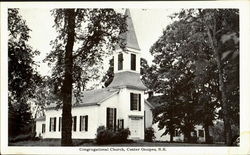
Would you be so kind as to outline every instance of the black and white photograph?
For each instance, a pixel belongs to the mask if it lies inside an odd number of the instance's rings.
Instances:
[[[71,148],[79,154],[111,152],[124,153],[151,153],[167,154],[169,149],[191,148],[204,154],[203,148],[210,148],[210,153],[217,149],[226,154],[231,152],[222,149],[232,149],[232,154],[249,153],[249,124],[246,117],[247,108],[249,100],[246,96],[249,86],[245,77],[250,77],[247,73],[247,61],[250,57],[246,54],[249,46],[241,35],[246,36],[241,20],[250,7],[243,7],[245,3],[225,3],[228,7],[221,5],[209,7],[175,5],[171,7],[171,2],[159,7],[136,4],[135,7],[131,4],[101,5],[79,2],[74,5],[57,5],[46,2],[32,5],[27,2],[16,6],[7,2],[1,11],[5,13],[1,18],[1,50],[1,143],[5,145],[4,151],[18,154],[28,152],[34,149],[38,150],[42,147],[48,149],[43,153],[56,149],[56,154],[65,154],[57,148],[67,149]],[[28,148],[24,152],[17,148]],[[193,152],[183,151],[183,154]],[[245,24],[250,24],[248,19]]]

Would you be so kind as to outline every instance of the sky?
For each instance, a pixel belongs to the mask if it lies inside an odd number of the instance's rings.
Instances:
[[[42,8],[21,8],[20,13],[23,18],[26,22],[28,26],[32,31],[30,33],[31,38],[29,40],[29,44],[36,50],[40,51],[40,55],[35,58],[36,63],[41,67],[38,67],[38,72],[42,75],[50,75],[51,71],[47,64],[43,62],[43,60],[52,48],[49,42],[54,39],[57,35],[54,26],[53,28],[54,22],[53,17],[51,14],[50,9]],[[133,22],[139,45],[142,53],[142,57],[146,59],[150,66],[153,59],[149,51],[150,48],[157,39],[162,35],[163,29],[172,22],[168,16],[175,12],[176,12],[180,9],[130,9],[131,15]],[[101,74],[105,74],[105,73],[108,68],[108,60],[105,60],[104,65],[104,69]],[[115,9],[117,12],[124,13],[126,9]]]

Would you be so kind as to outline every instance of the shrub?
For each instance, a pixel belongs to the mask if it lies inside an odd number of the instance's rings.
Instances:
[[[35,133],[31,133],[29,134],[22,134],[17,136],[13,138],[10,138],[9,141],[12,142],[24,141],[31,140],[35,140]]]
[[[127,141],[127,139],[130,134],[130,132],[128,128],[126,129],[121,129],[115,132],[111,130],[106,129],[104,126],[100,126],[99,128],[98,126],[97,132],[96,143],[100,145],[107,144],[122,143],[126,143]]]
[[[190,139],[190,143],[197,143],[198,139],[198,137],[194,135],[195,136],[191,136]]]
[[[151,127],[147,127],[149,128],[146,128],[145,132],[145,136],[144,141],[148,142],[152,142],[155,138],[154,132],[155,133],[154,129]]]
[[[113,141],[116,143],[126,143],[127,141],[127,139],[130,134],[130,132],[128,128],[124,129],[117,130],[119,131],[117,132],[116,132],[113,138]]]
[[[100,126],[99,128],[98,126],[97,132],[96,143],[101,145],[104,144],[109,144],[111,140],[112,140],[114,135],[113,132],[109,131],[111,130],[106,130],[104,126]]]

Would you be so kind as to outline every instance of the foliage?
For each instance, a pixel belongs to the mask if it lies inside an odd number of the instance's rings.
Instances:
[[[154,134],[155,132],[153,128],[151,127],[147,127],[149,128],[146,128],[145,132],[145,136],[144,141],[147,142],[153,142],[154,138],[155,140],[155,135]]]
[[[195,136],[191,136],[190,141],[192,143],[197,143],[198,137],[194,135]]]
[[[130,130],[127,128],[125,129],[119,129],[115,134],[113,140],[115,143],[124,143],[128,142],[127,139],[130,134]]]
[[[108,87],[109,85],[112,81],[114,77],[114,56],[111,60],[110,58],[109,65],[109,67],[106,73],[103,77],[101,82],[103,82],[105,87]]]
[[[18,9],[8,9],[8,30],[9,34],[8,45],[8,75],[9,79],[8,83],[9,95],[9,99],[11,103],[18,102],[24,101],[23,102],[27,101],[27,98],[33,97],[33,93],[34,85],[41,79],[37,73],[34,69],[35,63],[32,58],[40,52],[36,51],[33,51],[31,47],[27,43],[28,39],[30,38],[29,33],[30,30],[26,24],[26,23],[19,14]]]
[[[30,126],[33,121],[31,116],[30,105],[28,105],[28,101],[34,97],[34,90],[37,84],[41,81],[41,77],[38,74],[35,69],[36,65],[33,59],[34,56],[39,54],[39,52],[31,48],[27,43],[29,38],[30,38],[29,34],[30,30],[27,25],[25,20],[19,15],[19,9],[8,9],[8,107],[9,137],[16,136],[27,131],[27,128],[31,130]]]
[[[34,91],[35,96],[32,100],[33,105],[33,109],[32,109],[34,116],[34,118],[38,118],[42,116],[44,116],[45,111],[45,107],[48,105],[53,104],[57,102],[58,102],[58,98],[55,95],[53,91],[55,90],[49,86],[53,85],[52,84],[53,80],[48,76],[44,76],[39,84],[37,84],[36,89]]]
[[[115,132],[111,130],[107,129],[103,126],[99,126],[101,127],[98,127],[97,132],[96,143],[100,145],[109,144],[122,143],[126,143],[127,141],[127,139],[130,134],[130,132],[128,128],[126,129],[121,129]]]
[[[222,121],[217,121],[214,126],[210,127],[210,131],[212,136],[213,136],[213,142],[221,142],[225,141],[224,125]],[[232,125],[232,137],[235,137],[239,135],[239,126],[235,125]]]
[[[54,17],[55,25],[54,25],[59,35],[50,43],[53,45],[53,49],[44,61],[46,61],[53,66],[52,80],[53,82],[55,95],[59,98],[58,107],[63,104],[62,121],[62,145],[72,145],[71,131],[72,117],[71,113],[72,103],[72,95],[75,95],[77,105],[81,100],[81,93],[85,88],[88,81],[99,77],[98,72],[102,65],[103,57],[113,50],[119,42],[119,33],[122,33],[126,31],[125,17],[111,9],[97,9],[95,8],[91,9],[85,8],[87,9],[56,9],[52,10],[52,14]]]
[[[36,133],[30,133],[26,134],[21,134],[15,137],[11,138],[10,138],[9,142],[12,143],[13,143],[21,141],[33,140],[37,140],[37,138],[35,136]]]
[[[108,144],[112,143],[112,139],[114,135],[114,133],[110,130],[106,130],[104,126],[100,126],[99,128],[98,126],[97,132],[96,143],[100,145],[107,144]]]
[[[151,48],[150,51],[154,57],[152,68],[156,71],[150,73],[155,80],[152,89],[158,93],[162,93],[164,97],[162,100],[163,104],[155,109],[156,122],[159,122],[161,130],[165,124],[167,133],[171,132],[172,128],[177,125],[181,129],[185,136],[190,138],[190,134],[195,124],[203,124],[205,129],[205,133],[209,135],[208,127],[214,124],[212,122],[218,115],[223,118],[227,125],[225,128],[227,133],[230,133],[230,122],[227,118],[235,121],[239,120],[238,114],[239,100],[239,84],[238,80],[239,74],[238,58],[239,54],[238,45],[238,10],[230,9],[184,9],[180,12],[175,14],[170,18],[174,19],[173,23],[167,26],[162,35]],[[221,108],[221,112],[216,114],[217,108]],[[230,112],[234,113],[234,116],[228,116]],[[170,113],[174,110],[174,114]],[[230,89],[230,92],[225,90]],[[230,135],[227,136],[230,140]],[[232,104],[235,106],[230,106]],[[177,121],[177,123],[172,123]]]
[[[74,91],[76,94],[85,89],[86,84],[89,80],[93,79],[97,79],[99,77],[98,72],[102,66],[102,62],[104,57],[109,53],[113,51],[115,46],[120,38],[118,35],[126,30],[125,18],[121,14],[117,13],[112,9],[75,9],[74,11],[75,19],[76,17],[74,32],[74,48],[72,51],[72,58],[73,62],[72,71],[72,80],[74,88]],[[53,49],[50,53],[45,60],[52,66],[54,63],[52,77],[54,81],[55,93],[60,94],[63,82],[64,69],[65,51],[65,44],[67,40],[67,28],[68,24],[63,24],[64,18],[66,18],[66,9],[52,9],[52,14],[55,18],[55,26],[59,35],[55,40],[51,42]]]

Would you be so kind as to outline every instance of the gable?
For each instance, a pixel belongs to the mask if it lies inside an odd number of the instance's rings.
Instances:
[[[155,108],[149,101],[145,100],[144,101],[145,105],[149,107],[150,109],[154,109]]]

